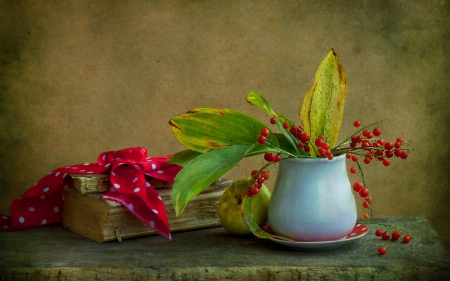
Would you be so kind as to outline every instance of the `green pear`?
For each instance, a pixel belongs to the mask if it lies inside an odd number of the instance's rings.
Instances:
[[[245,195],[247,190],[251,183],[251,179],[241,179],[236,181],[226,189],[219,199],[219,216],[222,226],[230,233],[238,235],[248,235],[252,233],[245,223],[242,216],[242,208]],[[252,214],[256,223],[260,226],[264,224],[267,220],[270,197],[270,191],[263,183],[258,194],[252,197]]]

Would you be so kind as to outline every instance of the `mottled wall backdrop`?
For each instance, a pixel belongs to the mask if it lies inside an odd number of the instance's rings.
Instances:
[[[341,139],[352,132],[352,122],[357,118],[367,124],[387,117],[391,120],[382,127],[385,138],[403,137],[412,141],[414,150],[406,161],[394,161],[389,168],[374,162],[364,170],[374,199],[375,216],[424,216],[429,219],[450,249],[449,165],[450,65],[449,43],[450,17],[450,2],[441,0],[419,1],[306,1],[159,1],[155,0],[117,1],[81,1],[0,1],[0,212],[9,212],[9,204],[34,184],[40,177],[60,166],[95,161],[98,154],[104,151],[135,146],[146,146],[152,155],[171,154],[183,148],[172,136],[167,123],[171,117],[196,107],[233,108],[264,119],[264,114],[244,101],[250,91],[260,92],[268,98],[275,110],[296,119],[303,96],[312,84],[319,63],[333,47],[343,63],[349,79],[349,90]],[[263,161],[260,157],[246,160],[226,175],[234,179],[244,177]]]

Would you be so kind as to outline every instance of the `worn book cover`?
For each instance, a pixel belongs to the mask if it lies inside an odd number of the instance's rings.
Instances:
[[[110,186],[110,178],[109,174],[72,174],[70,175],[73,180],[71,186],[80,193],[84,194],[91,193],[102,192],[106,192]],[[156,189],[169,189],[173,187],[173,184],[161,180],[155,179],[148,179],[147,181],[150,185]]]
[[[66,196],[62,222],[64,227],[74,232],[98,242],[105,242],[155,234],[153,230],[145,225],[120,204],[114,201],[101,199],[102,193],[98,192],[82,194],[76,189],[68,187]],[[220,197],[226,188],[232,184],[233,180],[220,179],[204,191],[192,199],[187,205],[185,210],[180,216],[176,217],[171,198],[171,189],[160,189],[158,191],[165,204],[170,226],[171,232],[220,226],[220,221],[218,215],[218,202]]]

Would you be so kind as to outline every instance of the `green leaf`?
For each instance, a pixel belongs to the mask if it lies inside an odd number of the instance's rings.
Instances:
[[[255,92],[250,92],[252,93],[249,93],[246,99],[246,101],[258,107],[266,112],[270,117],[275,116],[277,116],[270,106],[270,105],[267,99],[263,96],[262,95]]]
[[[235,145],[247,145],[252,146],[256,141],[262,128],[267,127],[262,122],[248,115],[234,110],[226,109],[198,108],[176,116],[169,121],[169,124],[173,134],[179,141],[182,144],[189,149],[199,152],[204,153],[214,149]],[[268,140],[273,146],[278,146],[277,139],[272,134],[268,136]]]
[[[255,221],[252,214],[252,203],[253,197],[251,197],[245,196],[242,208],[242,214],[244,221],[249,229],[250,229],[255,236],[259,238],[268,239],[275,238],[288,241],[294,241],[293,239],[279,235],[269,233],[265,231],[261,228],[259,226]]]
[[[294,155],[301,155],[297,147],[298,140],[295,139],[290,132],[283,128],[283,124],[284,120],[288,120],[285,116],[276,114],[271,107],[267,99],[262,95],[255,92],[250,92],[245,100],[256,106],[264,111],[271,117],[276,117],[277,121],[277,127],[282,133],[291,145],[292,149],[290,149]],[[294,123],[289,120],[290,126]]]
[[[202,154],[194,158],[188,163],[183,168],[176,177],[171,196],[172,200],[177,216],[182,213],[186,205],[190,200],[212,184],[243,159],[250,148],[248,145],[235,145],[233,146],[225,147]]]
[[[295,155],[300,155],[304,154],[300,152],[297,146],[298,141],[288,130],[284,129],[283,124],[284,122],[288,123],[289,127],[290,127],[296,123],[293,122],[283,115],[278,115],[277,121],[277,125],[279,129],[285,137],[286,139],[289,143],[294,152],[292,153]]]
[[[172,155],[172,156],[168,161],[168,163],[172,164],[176,164],[181,166],[185,166],[186,165],[193,159],[198,156],[202,154],[198,152],[188,149],[176,153]]]

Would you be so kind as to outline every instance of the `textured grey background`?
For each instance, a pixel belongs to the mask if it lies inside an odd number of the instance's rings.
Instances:
[[[415,150],[406,161],[395,161],[387,168],[375,162],[364,170],[374,199],[375,215],[410,216],[424,215],[429,219],[450,249],[449,166],[450,62],[449,54],[450,2],[441,0],[419,1],[165,1],[81,1],[0,1],[0,195],[0,211],[8,213],[11,201],[21,195],[41,177],[55,168],[72,164],[95,161],[98,154],[104,151],[136,146],[146,146],[152,155],[171,154],[183,148],[172,136],[167,123],[171,117],[197,107],[233,108],[261,118],[267,118],[244,100],[249,91],[256,91],[266,96],[275,110],[296,119],[302,98],[313,82],[315,70],[332,46],[345,66],[349,80],[349,90],[341,138],[352,132],[352,123],[356,119],[369,123],[386,118],[392,120],[382,127],[384,138],[391,139],[401,136],[411,141]],[[244,161],[226,176],[236,179],[245,176],[262,162],[261,157]]]

